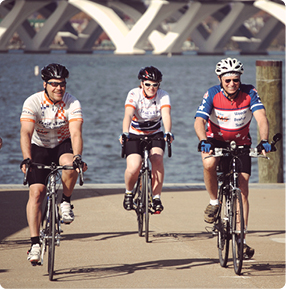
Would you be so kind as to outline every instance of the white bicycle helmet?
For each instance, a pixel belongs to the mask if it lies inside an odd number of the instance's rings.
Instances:
[[[222,59],[221,61],[217,63],[216,67],[215,72],[218,76],[221,76],[226,73],[232,72],[236,72],[242,74],[244,71],[243,64],[235,58],[225,58],[227,59]]]

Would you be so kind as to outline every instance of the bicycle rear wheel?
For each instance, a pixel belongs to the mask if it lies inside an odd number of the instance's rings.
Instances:
[[[55,243],[56,223],[55,200],[55,196],[56,195],[52,194],[51,199],[51,204],[49,218],[48,238],[48,266],[49,280],[51,281],[53,280],[54,270],[55,249]]]
[[[143,175],[143,193],[144,197],[145,213],[145,240],[148,244],[149,240],[149,190],[151,194],[150,187],[150,180],[148,176],[148,171],[146,170]]]
[[[243,261],[243,251],[244,229],[244,223],[243,210],[241,193],[239,189],[237,189],[235,193],[233,195],[233,200],[232,229],[232,248],[233,258],[234,270],[237,275],[240,275],[242,267]]]
[[[230,229],[229,220],[229,214],[228,203],[227,198],[225,194],[223,194],[223,187],[221,186],[219,195],[220,209],[220,210],[217,221],[216,226],[218,232],[217,237],[217,242],[220,264],[222,267],[226,267],[228,261],[229,249],[229,227]]]

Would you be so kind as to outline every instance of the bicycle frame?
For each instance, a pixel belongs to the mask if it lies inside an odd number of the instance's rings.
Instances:
[[[145,217],[145,239],[147,243],[149,240],[149,213],[154,213],[151,211],[152,203],[152,180],[149,159],[148,143],[147,140],[145,145],[144,145],[142,162],[141,167],[138,178],[135,188],[135,195],[137,195],[137,199],[134,203],[135,210],[137,214],[138,230],[139,236],[142,236],[143,230],[143,217]]]
[[[24,184],[28,183],[27,182],[27,177],[30,167],[36,167],[39,169],[46,169],[51,171],[47,177],[46,195],[47,199],[41,223],[42,223],[42,229],[40,230],[41,252],[41,260],[40,264],[43,265],[43,260],[47,245],[49,246],[48,266],[49,280],[53,281],[54,267],[55,245],[60,246],[60,238],[61,228],[59,215],[57,203],[57,176],[60,170],[74,170],[74,166],[57,166],[54,162],[49,166],[42,164],[34,163],[30,163],[27,168],[26,173],[24,177]],[[82,167],[79,168],[80,172],[80,185],[84,184],[83,183],[83,172]]]

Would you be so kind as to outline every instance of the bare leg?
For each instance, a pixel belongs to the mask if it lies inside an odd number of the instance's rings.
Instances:
[[[216,200],[217,198],[218,185],[217,180],[217,176],[216,167],[219,161],[219,159],[211,157],[212,158],[203,159],[210,154],[206,153],[202,153],[204,152],[201,153],[204,170],[204,182],[207,190],[209,194],[211,200]]]
[[[152,179],[153,195],[161,195],[163,184],[164,176],[164,172],[163,155],[164,153],[162,149],[157,147],[155,147],[150,150],[150,159],[152,166]]]
[[[27,217],[28,225],[29,223],[30,235],[31,237],[35,237],[39,236],[42,212],[42,203],[44,199],[46,190],[45,186],[41,184],[34,184],[30,186],[29,199],[27,203],[26,209]]]
[[[239,176],[239,186],[241,191],[242,199],[243,206],[244,218],[245,227],[247,227],[248,223],[249,207],[249,203],[248,199],[249,191],[248,184],[250,176],[249,174],[245,173],[241,173]]]
[[[63,194],[68,197],[70,197],[71,196],[75,185],[77,180],[78,174],[75,170],[64,170],[63,169],[62,174]],[[60,158],[59,162],[61,166],[62,165],[67,165],[72,166],[73,158],[73,154],[63,154]]]
[[[125,184],[126,188],[128,191],[132,191],[137,180],[140,170],[142,158],[141,157],[139,154],[132,154],[127,157],[126,162],[127,164],[125,172]]]

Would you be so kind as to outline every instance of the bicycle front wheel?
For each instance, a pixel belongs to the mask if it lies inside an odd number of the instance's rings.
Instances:
[[[233,258],[234,270],[237,275],[240,275],[242,267],[243,261],[243,252],[244,230],[244,222],[243,209],[241,193],[239,189],[237,189],[233,195],[233,201],[232,206],[233,204],[232,221],[232,248]]]
[[[143,205],[142,200],[143,202],[142,191],[142,176],[139,176],[135,189],[135,195],[134,193],[135,199],[134,204],[135,202],[135,210],[137,215],[138,229],[138,234],[141,238],[143,234]]]
[[[143,193],[144,197],[145,213],[145,241],[148,242],[149,242],[149,191],[150,187],[149,182],[148,171],[146,170],[143,175]]]
[[[217,235],[217,242],[220,264],[222,267],[226,267],[228,261],[229,249],[229,231],[230,227],[229,222],[229,206],[226,195],[224,194],[223,193],[223,189],[221,186],[219,196],[220,207],[220,210],[217,221],[216,226],[218,234]]]
[[[48,240],[48,266],[49,280],[51,281],[53,280],[54,270],[55,249],[55,241],[56,221],[55,200],[55,196],[56,195],[52,194],[51,199],[51,204],[49,218]]]

